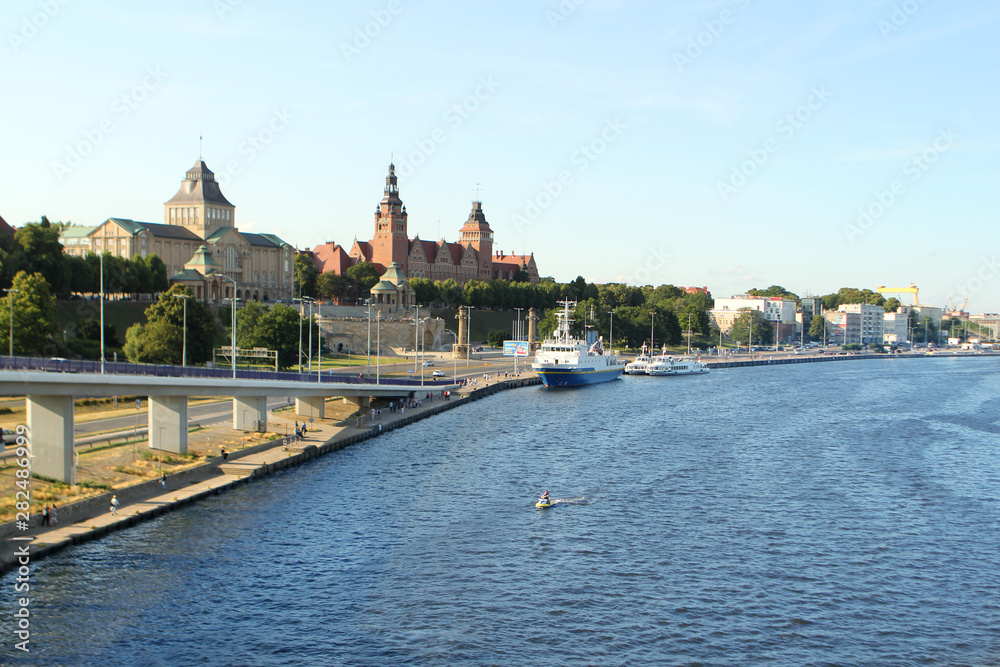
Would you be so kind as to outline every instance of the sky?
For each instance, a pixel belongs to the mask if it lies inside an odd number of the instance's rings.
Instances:
[[[985,0],[771,0],[510,0],[506,2],[403,0],[265,3],[260,0],[177,0],[167,3],[60,0],[8,0],[1,24],[0,79],[5,84],[0,141],[0,215],[15,227],[41,218],[95,226],[111,216],[163,223],[163,207],[200,155],[216,175],[243,231],[272,232],[299,248],[370,239],[390,160],[394,161],[412,238],[455,241],[475,198],[481,199],[499,251],[534,254],[540,273],[564,283],[582,274],[589,282],[707,286],[717,298],[778,284],[799,295],[831,293],[841,287],[919,286],[921,303],[944,306],[949,299],[973,312],[1000,312],[1000,260],[997,253],[1000,93],[1000,4]]]

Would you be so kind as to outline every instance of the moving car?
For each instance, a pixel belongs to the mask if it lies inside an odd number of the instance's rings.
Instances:
[[[440,370],[436,370],[432,372],[432,377],[445,377],[445,372]]]

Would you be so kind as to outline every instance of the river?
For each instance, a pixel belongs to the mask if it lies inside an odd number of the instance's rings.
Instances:
[[[13,651],[14,572],[0,581],[4,665],[173,665],[998,665],[1000,657],[1000,359],[899,359],[728,369],[694,377],[626,378],[599,386],[563,391],[530,387],[492,396],[33,564],[31,655]],[[561,501],[549,510],[532,507],[543,488]]]

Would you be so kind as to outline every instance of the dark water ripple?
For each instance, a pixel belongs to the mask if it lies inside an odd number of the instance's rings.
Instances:
[[[1000,362],[982,359],[863,362],[746,369],[693,378],[635,378],[577,391],[522,390],[499,395],[38,563],[35,570],[33,655],[8,657],[3,664],[130,665],[662,665],[1000,665]],[[542,487],[567,501],[542,512],[531,505]],[[13,610],[11,593],[1,598],[6,610]]]

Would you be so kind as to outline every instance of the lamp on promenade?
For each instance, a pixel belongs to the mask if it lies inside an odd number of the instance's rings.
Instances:
[[[105,374],[105,345],[104,322],[104,273],[103,258],[106,251],[103,248],[100,257],[100,336],[101,358],[101,374]]]
[[[616,311],[613,309],[609,312],[611,317],[610,321],[609,344],[610,351],[613,351],[614,344],[613,341],[613,316]]]
[[[466,306],[467,328],[467,369],[470,365],[471,351],[471,310],[474,308],[471,306]]]
[[[309,303],[309,321],[308,344],[308,366],[307,371],[311,374],[312,366],[312,360],[311,356],[312,350],[312,325],[313,321],[312,316],[313,303],[316,301],[311,297],[301,297],[301,300]]]
[[[19,293],[19,290],[13,289],[8,289],[7,291],[9,303],[10,316],[10,326],[9,349],[9,356],[13,358],[13,294]]]
[[[221,278],[231,281],[234,286],[234,290],[231,301],[231,321],[231,347],[232,363],[233,379],[236,380],[236,357],[237,353],[236,340],[236,313],[237,303],[236,292],[237,282],[235,279],[223,274],[219,274]]]
[[[187,300],[191,298],[189,295],[181,294],[174,294],[175,298],[183,298],[183,336],[182,359],[182,366],[186,367],[187,362],[186,324],[186,308]]]
[[[651,311],[651,329],[650,352],[650,356],[653,356],[655,354],[654,349],[654,331],[655,315],[655,311]]]
[[[377,338],[376,361],[376,384],[379,384],[380,370],[380,330],[381,310],[377,314],[376,322],[377,326]]]
[[[367,365],[366,376],[370,378],[370,357],[371,329],[371,310],[372,304],[370,298],[365,300],[367,305],[368,324],[367,335],[367,345],[366,349],[367,355]]]

